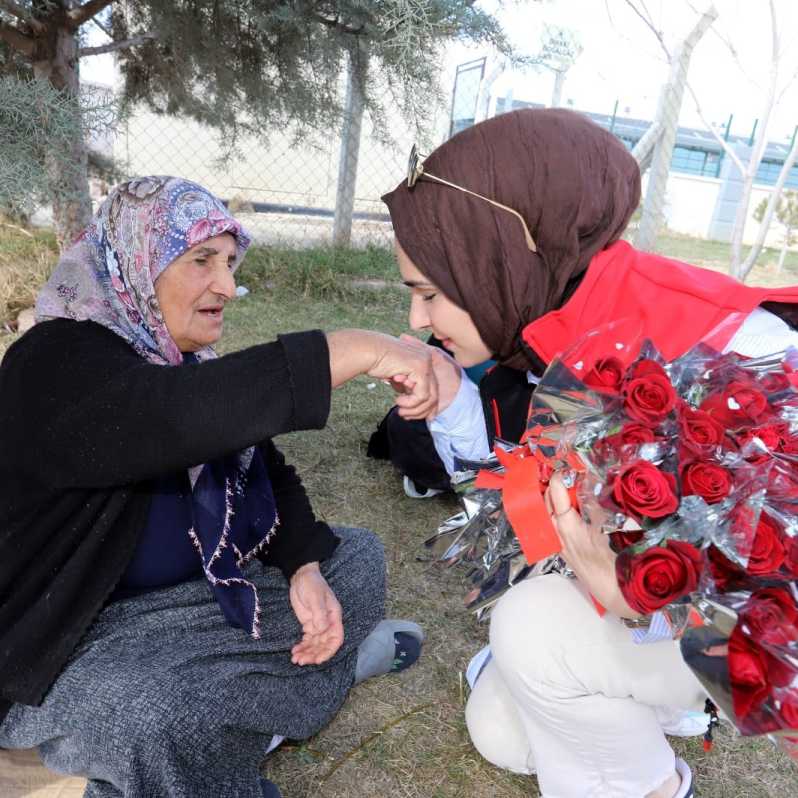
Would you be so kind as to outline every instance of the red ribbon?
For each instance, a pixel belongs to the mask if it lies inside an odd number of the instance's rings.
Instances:
[[[560,552],[562,547],[561,543],[543,500],[544,487],[541,483],[540,464],[536,457],[531,456],[526,447],[518,447],[510,453],[497,447],[494,452],[505,469],[504,474],[482,471],[477,476],[476,487],[501,490],[504,510],[528,562],[534,563]]]

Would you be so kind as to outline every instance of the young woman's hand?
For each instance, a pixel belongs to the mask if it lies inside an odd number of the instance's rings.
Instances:
[[[442,413],[454,400],[460,388],[463,372],[462,368],[451,355],[439,347],[427,344],[408,334],[401,334],[400,339],[410,345],[429,352],[432,359],[432,366],[438,386],[438,404],[435,415]]]
[[[340,604],[320,571],[318,562],[313,562],[302,566],[295,572],[290,581],[289,597],[293,609],[302,627],[303,639],[292,648],[292,662],[299,665],[320,664],[328,660],[338,651],[344,640],[344,633],[342,621],[342,610]]]
[[[641,616],[627,604],[618,585],[615,568],[616,555],[610,547],[608,536],[602,532],[598,525],[585,521],[577,510],[571,505],[570,497],[560,474],[556,473],[552,478],[544,498],[546,505],[563,546],[561,555],[580,581],[602,606],[619,617],[636,618]]]

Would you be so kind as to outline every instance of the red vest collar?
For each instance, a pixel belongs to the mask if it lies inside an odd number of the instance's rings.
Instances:
[[[547,364],[589,332],[598,331],[589,348],[596,356],[611,354],[615,336],[600,329],[612,321],[632,319],[638,324],[644,338],[650,339],[668,361],[678,357],[702,340],[719,349],[725,347],[751,311],[765,301],[798,303],[798,286],[783,288],[763,288],[747,286],[724,274],[637,250],[625,241],[618,241],[595,256],[591,261],[580,285],[564,306],[537,319],[523,329],[522,338]]]

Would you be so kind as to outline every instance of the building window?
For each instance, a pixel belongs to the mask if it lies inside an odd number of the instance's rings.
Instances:
[[[762,160],[760,164],[755,177],[755,182],[770,185],[775,185],[782,168],[783,162],[776,161]],[[785,186],[789,188],[798,188],[798,164],[791,169],[786,181]]]

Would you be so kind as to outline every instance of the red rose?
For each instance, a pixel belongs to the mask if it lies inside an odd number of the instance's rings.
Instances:
[[[656,546],[634,555],[630,551],[622,552],[616,560],[616,574],[621,591],[629,606],[640,613],[649,614],[696,589],[701,571],[702,561],[700,552],[689,543],[671,540],[664,546]]]
[[[624,382],[622,391],[625,410],[630,418],[645,424],[656,424],[662,421],[675,407],[677,396],[668,376],[660,365],[650,360],[641,360],[631,367]]]
[[[610,544],[614,551],[619,552],[626,548],[634,545],[644,538],[644,532],[640,531],[618,531],[610,534]]]
[[[600,391],[608,391],[616,394],[620,389],[621,383],[623,378],[624,370],[623,364],[617,358],[607,357],[595,361],[594,366],[586,373],[583,382],[590,387]]]
[[[780,699],[780,714],[785,724],[783,728],[798,731],[798,690],[792,689],[782,693],[779,697]],[[796,738],[791,738],[794,742]]]
[[[682,404],[679,409],[679,423],[683,445],[695,454],[707,454],[709,449],[721,445],[725,442],[725,428],[708,414],[700,410],[695,410],[686,404]]]
[[[758,590],[752,594],[740,612],[738,622],[745,625],[747,634],[759,643],[765,645],[784,646],[798,639],[798,609],[790,591],[784,588],[769,587]]]
[[[785,548],[783,544],[780,527],[769,515],[761,513],[755,535],[746,570],[750,574],[760,576],[776,573],[785,561]]]
[[[769,693],[768,671],[765,653],[744,636],[739,629],[735,628],[729,640],[728,661],[729,675],[734,711],[738,719],[743,719],[764,702]]]
[[[720,502],[732,491],[732,478],[728,470],[715,463],[700,461],[682,464],[680,471],[683,495],[699,495],[709,504],[714,504]]]
[[[783,565],[793,579],[798,577],[798,539],[787,537],[782,540],[785,553]]]
[[[612,494],[615,501],[624,513],[638,519],[642,517],[655,518],[663,517],[675,512],[678,507],[678,499],[676,495],[676,482],[673,475],[664,473],[649,461],[638,459],[622,467],[615,476],[612,485]]]
[[[636,445],[661,441],[663,439],[656,435],[654,431],[649,427],[637,422],[629,422],[622,427],[619,433],[620,438],[623,445]]]
[[[751,452],[745,457],[750,463],[761,463],[767,460],[770,452],[782,452],[786,446],[790,447],[795,445],[790,436],[789,425],[785,422],[776,422],[746,429],[737,436],[741,448],[747,445],[755,438],[759,439],[767,451],[763,451],[759,448],[751,447]]]
[[[761,376],[760,383],[763,389],[768,393],[778,393],[790,388],[790,382],[786,374],[782,372],[770,372]]]
[[[725,592],[731,588],[735,583],[741,581],[745,576],[745,571],[730,560],[724,555],[712,544],[707,551],[707,558],[712,576],[718,590]]]
[[[601,461],[617,460],[619,456],[619,450],[625,446],[638,446],[642,444],[662,442],[664,439],[656,435],[653,429],[637,422],[627,422],[619,432],[599,440],[594,446],[594,452]]]
[[[741,381],[732,381],[721,391],[709,395],[700,406],[701,410],[706,412],[727,428],[737,428],[761,423],[767,419],[771,412],[766,396],[754,384]]]

